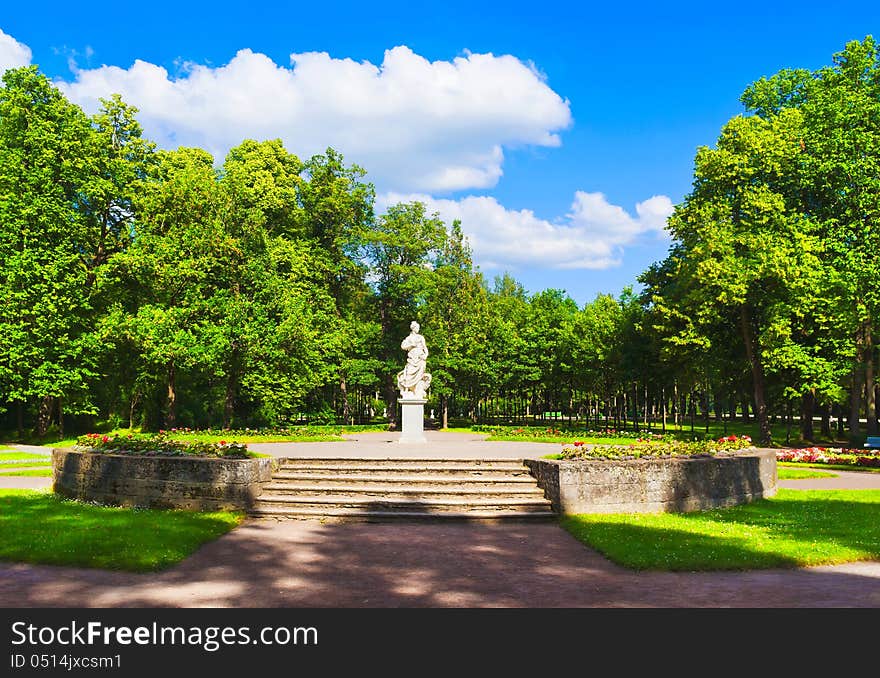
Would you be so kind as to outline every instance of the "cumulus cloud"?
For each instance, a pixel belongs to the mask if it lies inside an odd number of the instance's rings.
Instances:
[[[137,59],[129,69],[115,66],[75,70],[73,81],[57,83],[69,98],[91,112],[99,107],[98,99],[115,92],[140,109],[139,119],[148,136],[164,147],[201,146],[221,160],[229,148],[248,138],[281,138],[289,149],[304,158],[332,147],[365,168],[378,186],[400,191],[443,192],[494,187],[501,176],[505,149],[528,145],[551,147],[560,145],[559,133],[571,124],[570,104],[550,88],[538,70],[513,56],[469,53],[449,61],[429,61],[403,45],[386,51],[381,65],[333,57],[325,52],[294,53],[289,67],[278,65],[267,56],[248,49],[240,50],[228,64],[214,68],[190,63],[176,77],[160,66]]]
[[[29,47],[4,32],[0,28],[0,75],[8,69],[18,67],[29,65],[32,57],[32,53]]]
[[[422,201],[430,214],[436,211],[447,224],[458,218],[473,249],[475,262],[485,269],[506,269],[515,270],[529,267],[567,269],[604,269],[620,265],[624,247],[635,243],[645,237],[666,237],[665,224],[674,209],[671,200],[663,195],[654,196],[635,205],[635,217],[620,206],[609,203],[603,194],[577,191],[569,212],[565,217],[553,222],[537,217],[532,210],[509,210],[492,197],[472,195],[459,200],[436,199],[428,195],[387,193],[379,196],[376,207],[379,213],[390,205],[400,202]]]

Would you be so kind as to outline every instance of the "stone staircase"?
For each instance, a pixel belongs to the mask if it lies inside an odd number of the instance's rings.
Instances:
[[[280,459],[278,468],[249,513],[253,517],[284,519],[328,519],[345,521],[437,520],[550,520],[555,518],[551,505],[521,460],[453,459],[315,459]]]

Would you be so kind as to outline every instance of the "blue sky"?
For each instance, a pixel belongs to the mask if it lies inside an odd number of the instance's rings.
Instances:
[[[742,110],[737,98],[750,82],[785,67],[821,68],[847,41],[880,34],[880,3],[742,2],[720,6],[703,2],[573,4],[448,2],[425,8],[408,3],[301,3],[157,2],[85,9],[77,3],[50,3],[38,12],[25,3],[0,10],[0,68],[34,62],[87,111],[114,90],[139,108],[148,135],[163,145],[200,144],[218,156],[246,137],[283,138],[288,149],[304,157],[330,145],[367,170],[383,205],[398,199],[422,198],[448,219],[460,216],[480,267],[489,278],[507,269],[531,291],[557,286],[583,304],[602,291],[616,294],[652,262],[663,258],[669,245],[661,226],[667,213],[690,191],[694,153],[700,145],[713,145],[722,124]]]

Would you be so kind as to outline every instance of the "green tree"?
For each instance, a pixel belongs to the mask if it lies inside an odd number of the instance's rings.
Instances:
[[[818,255],[821,245],[816,239],[812,222],[801,212],[797,192],[802,151],[803,120],[798,111],[788,109],[768,119],[757,117],[735,117],[724,127],[715,149],[702,148],[697,152],[694,190],[669,220],[670,230],[681,246],[675,262],[675,274],[684,277],[679,303],[696,328],[711,326],[719,316],[736,319],[751,372],[760,441],[768,445],[771,437],[767,404],[766,375],[771,351],[780,356],[779,346],[787,342],[786,331],[802,299],[811,297],[821,267]]]
[[[87,270],[81,259],[91,240],[87,221],[79,207],[91,175],[94,132],[85,114],[63,97],[35,67],[6,70],[0,92],[0,262],[0,400],[17,404],[19,433],[23,427],[23,407],[28,402],[38,403],[37,434],[44,434],[56,409],[61,423],[61,402],[71,412],[93,412],[89,383],[95,376],[96,358],[95,338],[89,331],[91,308],[86,289]]]

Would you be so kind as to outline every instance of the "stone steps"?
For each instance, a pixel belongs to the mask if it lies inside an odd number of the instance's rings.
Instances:
[[[420,498],[424,499],[433,498],[443,499],[449,497],[502,498],[507,499],[543,497],[543,492],[538,486],[521,484],[511,487],[484,486],[474,483],[459,486],[446,484],[441,486],[425,484],[415,486],[411,484],[363,481],[353,484],[324,482],[320,483],[270,483],[264,486],[260,498],[268,500],[277,495],[297,496],[304,495],[380,496],[387,497]]]
[[[551,511],[541,512],[535,511],[531,512],[492,510],[478,510],[431,512],[420,510],[365,511],[353,508],[347,509],[307,509],[263,508],[258,506],[249,511],[250,517],[282,520],[287,519],[306,520],[310,519],[335,522],[371,522],[422,521],[434,522],[443,521],[514,522],[542,522],[554,520],[557,515]]]
[[[469,475],[461,473],[440,475],[403,473],[394,475],[383,470],[372,473],[357,472],[336,474],[318,473],[299,473],[278,471],[273,476],[273,482],[287,484],[296,484],[300,483],[351,486],[384,484],[391,486],[421,485],[459,487],[481,486],[489,488],[509,489],[513,490],[524,487],[531,487],[535,485],[535,479],[527,473],[513,476],[503,474],[477,475]]]
[[[555,518],[551,505],[521,460],[400,459],[284,459],[249,513],[255,517],[376,521],[409,519],[422,520],[538,520]]]

